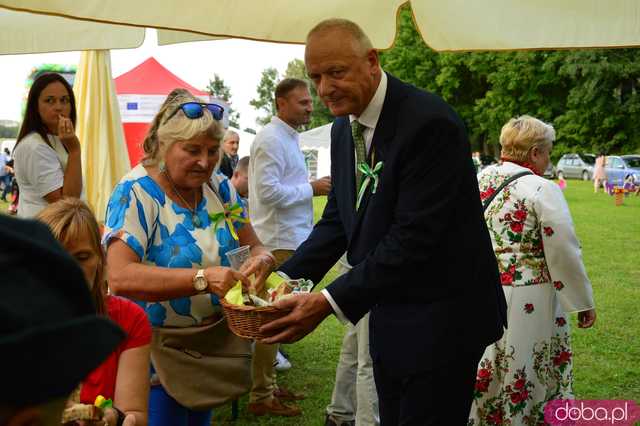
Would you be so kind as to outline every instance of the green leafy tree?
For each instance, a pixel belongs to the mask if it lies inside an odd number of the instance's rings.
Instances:
[[[567,98],[567,111],[556,120],[562,149],[566,151],[574,147],[593,152],[603,150],[610,153],[623,153],[638,152],[640,148],[640,122],[637,118],[640,111],[640,96],[638,89],[640,78],[640,49],[600,49],[599,50],[571,51],[567,53],[558,71],[560,77],[570,82],[570,87]]]
[[[414,27],[410,9],[404,7],[399,16],[399,25],[394,47],[380,54],[380,60],[383,68],[398,78],[415,86],[440,95],[444,100],[453,105],[467,125],[471,141],[475,149],[480,149],[486,152],[490,150],[485,144],[488,136],[485,130],[475,126],[475,115],[474,108],[476,99],[483,96],[488,89],[488,84],[485,73],[478,73],[476,68],[482,68],[488,65],[484,58],[475,54],[467,54],[451,53],[439,54],[428,47]]]
[[[256,122],[260,125],[266,125],[276,113],[274,94],[277,83],[279,80],[279,74],[276,68],[271,67],[262,71],[261,79],[257,87],[257,98],[251,100],[250,105],[260,112],[265,114],[261,117],[257,117]]]
[[[557,74],[565,52],[541,51],[525,52],[475,53],[479,58],[469,67],[472,71],[483,75],[487,82],[485,93],[477,95],[473,101],[471,122],[477,133],[482,133],[497,151],[500,129],[510,118],[525,114],[531,115],[547,122],[551,122],[566,111],[566,97],[569,89],[566,81],[559,78]]]
[[[304,80],[309,81],[306,72],[305,64],[301,59],[295,58],[288,63],[287,66],[284,77],[287,78],[296,78]]]
[[[205,90],[212,96],[222,100],[232,106],[231,98],[232,98],[231,92],[229,87],[225,85],[224,80],[215,73],[213,80],[210,79],[208,84]],[[239,128],[240,113],[229,107],[229,125],[236,128]]]
[[[382,67],[397,77],[418,87],[438,94],[455,108],[466,124],[473,148],[497,155],[500,129],[509,118],[523,114],[529,114],[554,124],[557,134],[557,143],[553,153],[554,159],[568,151],[591,152],[603,150],[613,153],[635,152],[640,148],[640,121],[636,119],[640,106],[638,87],[640,83],[640,49],[624,49],[498,52],[438,53],[427,47],[414,27],[410,9],[406,6],[400,13],[397,37],[393,48],[381,53]]]

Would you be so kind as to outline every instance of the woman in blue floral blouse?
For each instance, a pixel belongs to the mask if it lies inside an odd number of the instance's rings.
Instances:
[[[248,221],[240,199],[226,177],[212,173],[220,158],[220,141],[224,132],[218,121],[222,114],[222,108],[213,104],[204,104],[182,88],[171,93],[154,119],[144,144],[145,159],[121,180],[112,193],[108,206],[105,223],[104,243],[108,246],[109,283],[113,293],[133,299],[144,308],[153,327],[192,327],[207,324],[220,318],[219,298],[239,281],[248,286],[247,276],[255,273],[257,286],[263,282],[275,265],[273,257],[261,244]],[[190,410],[170,396],[152,373],[152,383],[149,411],[149,424],[180,426],[210,425],[211,410],[201,411]],[[226,252],[241,245],[250,245],[252,256],[240,272],[229,268]],[[198,381],[197,377],[184,377],[184,381]]]

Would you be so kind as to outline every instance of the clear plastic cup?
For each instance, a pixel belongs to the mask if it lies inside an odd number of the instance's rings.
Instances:
[[[241,266],[249,259],[250,255],[250,246],[245,245],[238,248],[226,252],[226,255],[229,261],[231,268],[236,270],[240,270]]]

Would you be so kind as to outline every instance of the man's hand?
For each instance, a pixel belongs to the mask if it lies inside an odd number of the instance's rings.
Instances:
[[[310,182],[310,184],[313,190],[313,195],[316,196],[324,195],[328,195],[331,189],[331,176],[326,176],[320,179]]]
[[[304,293],[288,297],[273,304],[277,308],[287,310],[292,310],[289,314],[281,318],[264,325],[260,329],[260,333],[273,334],[271,337],[262,340],[261,343],[268,344],[281,343],[279,342],[288,343],[298,341],[315,329],[332,311],[331,306],[325,297],[320,293]]]

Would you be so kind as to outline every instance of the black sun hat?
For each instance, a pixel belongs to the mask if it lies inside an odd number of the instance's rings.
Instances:
[[[99,366],[124,338],[124,334],[120,328],[105,317],[97,315],[82,271],[51,234],[45,225],[36,221],[15,219],[0,214],[0,402],[16,407],[39,404],[60,397],[65,397],[94,369]]]

